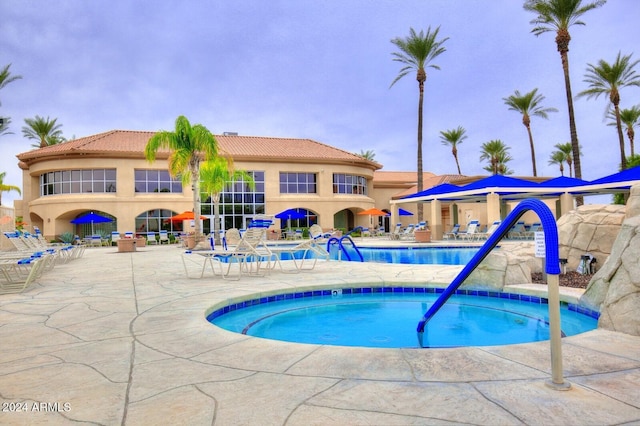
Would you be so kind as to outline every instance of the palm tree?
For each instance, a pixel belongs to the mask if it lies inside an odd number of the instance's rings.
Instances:
[[[599,61],[597,66],[592,64],[588,64],[584,81],[589,84],[589,88],[579,93],[577,97],[597,98],[602,94],[607,95],[613,107],[616,123],[620,148],[622,170],[626,169],[627,167],[619,105],[620,101],[620,94],[619,89],[623,87],[634,86],[640,87],[640,75],[637,75],[634,68],[640,61],[631,62],[631,54],[623,56],[619,52],[614,62],[610,64],[603,60]]]
[[[6,176],[6,172],[1,172],[0,175],[0,205],[2,204],[1,200],[1,196],[3,192],[14,191],[19,192],[17,193],[21,195],[21,191],[19,187],[14,185],[9,185],[4,183],[4,179]]]
[[[11,122],[11,118],[7,117],[0,117],[0,136],[9,134],[13,134],[13,132],[9,131],[9,126]]]
[[[456,127],[458,128],[439,132],[442,145],[451,146],[451,151],[456,163],[458,174],[462,175],[458,159],[457,145],[461,144],[467,138],[466,131],[462,126]]]
[[[561,151],[558,150],[553,152],[552,153],[548,162],[549,165],[559,165],[560,173],[561,171],[561,176],[564,176],[564,170],[565,154]]]
[[[392,52],[393,60],[399,62],[404,65],[397,77],[393,81],[390,86],[391,87],[403,77],[415,70],[417,78],[419,89],[418,118],[417,153],[417,191],[423,191],[423,169],[422,148],[424,85],[427,78],[425,67],[436,69],[441,69],[436,65],[430,62],[446,51],[444,44],[449,37],[438,40],[439,27],[432,32],[430,26],[425,34],[422,30],[418,33],[412,28],[410,28],[410,35],[405,38],[396,38],[390,41],[400,50],[397,52]],[[417,210],[417,220],[421,221],[423,217],[423,203],[418,203]]]
[[[39,141],[36,143],[32,144],[32,147],[41,148],[59,143],[66,141],[65,140],[60,129],[62,125],[56,123],[57,119],[52,120],[48,117],[45,119],[37,115],[34,119],[26,119],[24,120],[27,125],[22,127],[23,136],[29,139]]]
[[[18,75],[11,75],[10,69],[11,65],[12,64],[8,64],[0,70],[0,89],[4,88],[6,85],[10,83],[19,79],[22,79],[22,76]]]
[[[533,176],[537,176],[537,173],[534,144],[530,126],[531,116],[535,116],[548,119],[548,112],[557,112],[557,109],[551,107],[545,108],[540,105],[545,98],[543,95],[537,93],[538,88],[534,88],[531,92],[521,95],[519,91],[515,90],[514,94],[508,97],[503,99],[510,110],[518,112],[522,115],[522,122],[527,130],[529,140],[533,171]]]
[[[481,147],[481,153],[480,160],[489,160],[489,165],[483,168],[494,175],[499,174],[503,175],[512,173],[505,164],[513,159],[507,152],[510,148],[504,144],[501,140],[491,140],[491,141],[483,143]]]
[[[626,131],[630,146],[630,157],[635,157],[634,144],[635,133],[634,128],[640,124],[640,105],[637,105],[630,108],[620,110],[620,122],[626,126]],[[609,110],[607,116],[608,118],[612,120],[608,125],[617,126],[616,118],[614,111]]]
[[[579,150],[579,143],[577,133],[570,80],[568,54],[571,37],[568,28],[573,25],[586,25],[579,19],[587,12],[605,4],[606,0],[597,0],[584,4],[582,0],[525,0],[524,9],[538,15],[531,22],[534,26],[531,32],[537,36],[547,32],[555,32],[557,49],[560,54],[563,68],[568,109],[571,141],[575,168],[575,177],[582,178]],[[577,205],[582,205],[583,200],[581,196],[577,200]]]
[[[193,213],[196,218],[201,214],[200,201],[200,179],[199,175],[201,160],[210,161],[218,155],[218,145],[214,136],[205,126],[198,124],[192,126],[186,117],[180,115],[175,122],[175,131],[160,131],[150,138],[145,148],[145,156],[150,163],[155,161],[159,149],[168,149],[172,152],[168,155],[168,163],[169,173],[174,177],[180,176],[184,185],[191,183],[193,190]],[[195,230],[196,242],[202,234],[200,220],[195,220]]]
[[[255,182],[251,174],[243,170],[234,169],[232,159],[222,156],[217,156],[201,164],[200,170],[201,194],[203,197],[210,196],[213,202],[214,212],[214,236],[216,244],[220,244],[219,227],[219,202],[221,194],[229,182],[239,182],[241,181],[251,189],[255,189]]]
[[[558,152],[562,153],[564,160],[567,164],[569,169],[569,177],[573,177],[573,169],[572,167],[574,162],[573,159],[573,150],[572,145],[569,141],[565,143],[559,143],[554,146],[557,148]],[[581,146],[580,149],[581,152]]]
[[[375,161],[375,153],[373,150],[369,150],[365,151],[361,150],[359,154],[356,155],[358,155],[364,159],[367,160],[371,161]]]

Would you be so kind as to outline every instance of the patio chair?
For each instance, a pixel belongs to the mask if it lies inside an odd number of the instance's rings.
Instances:
[[[480,224],[478,220],[473,220],[469,222],[465,231],[458,232],[458,237],[462,240],[466,240],[470,241],[474,239],[476,237],[478,228]]]
[[[460,225],[458,224],[454,224],[450,231],[443,234],[443,239],[448,239],[446,240],[452,239],[456,240],[460,229]]]
[[[158,242],[156,238],[156,233],[153,231],[148,231],[147,234],[147,244],[157,244]]]
[[[269,252],[274,255],[272,269],[277,264],[282,272],[289,273],[297,273],[304,270],[312,270],[314,269],[318,259],[322,259],[329,260],[330,256],[323,243],[326,238],[323,234],[319,236],[302,242],[293,247],[281,246],[272,246],[268,247]],[[295,269],[285,269],[282,263],[282,255],[286,253],[289,258],[284,260],[292,260]],[[311,266],[305,268],[305,260],[313,260]]]
[[[120,233],[117,231],[112,231],[111,236],[111,245],[117,244],[117,241],[121,239]]]
[[[524,238],[528,239],[532,239],[535,237],[535,233],[543,231],[543,229],[541,223],[533,223],[529,229],[524,231]]]
[[[392,232],[389,233],[389,239],[394,240],[398,240],[402,229],[402,224],[398,223],[395,227]]]
[[[34,280],[40,276],[47,264],[52,259],[45,257],[38,257],[34,258],[12,259],[4,259],[0,260],[0,294],[19,293],[25,290]]]
[[[524,222],[517,222],[509,231],[507,234],[508,238],[513,239],[521,239],[525,238],[525,235],[526,231]]]
[[[400,241],[401,240],[411,240],[415,238],[414,231],[415,231],[415,227],[413,224],[409,224],[399,236]]]
[[[498,221],[494,221],[493,223],[486,231],[482,232],[478,232],[476,236],[478,240],[484,239],[488,239],[495,231],[499,226],[500,226],[501,222],[499,219]]]
[[[163,243],[170,244],[170,240],[169,238],[168,231],[166,230],[160,230],[159,233],[159,244],[162,245]]]

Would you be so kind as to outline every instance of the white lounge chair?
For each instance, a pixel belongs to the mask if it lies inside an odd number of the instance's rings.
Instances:
[[[404,230],[403,232],[399,234],[399,239],[402,240],[411,240],[415,238],[414,231],[415,231],[415,227],[413,224],[409,224]]]
[[[476,236],[478,240],[484,239],[488,239],[495,231],[499,226],[500,226],[501,222],[499,219],[498,221],[494,221],[493,223],[486,231],[482,232],[478,232]]]
[[[479,221],[475,220],[473,220],[467,225],[467,229],[463,232],[458,232],[458,238],[462,239],[460,240],[465,240],[472,241],[476,236],[477,231],[479,226]]]
[[[458,224],[454,224],[450,231],[443,234],[443,239],[448,239],[446,240],[452,239],[456,240],[460,229],[460,225]]]
[[[166,230],[160,230],[159,233],[159,244],[162,245],[163,243],[170,244],[170,240],[168,235],[168,231]]]
[[[389,233],[389,239],[394,240],[398,240],[402,229],[402,224],[398,223],[394,228],[392,232]]]

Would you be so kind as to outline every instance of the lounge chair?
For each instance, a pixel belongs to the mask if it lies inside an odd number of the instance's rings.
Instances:
[[[450,231],[443,234],[443,239],[448,239],[446,240],[453,239],[457,239],[458,234],[460,230],[460,225],[458,224],[454,224]]]
[[[111,236],[111,245],[117,244],[117,241],[121,239],[120,233],[117,231],[112,231]]]
[[[157,244],[158,242],[156,238],[156,234],[154,231],[151,231],[147,232],[147,244]]]
[[[162,245],[163,243],[170,244],[170,240],[168,235],[168,231],[164,230],[160,230],[159,233],[159,244]]]
[[[467,226],[466,230],[458,233],[458,237],[462,240],[466,240],[471,241],[476,237],[476,235],[479,225],[479,221],[477,220],[472,220]]]
[[[402,224],[398,223],[394,228],[392,232],[389,233],[389,239],[394,240],[398,240],[399,238],[400,233],[402,229]]]
[[[482,232],[478,232],[476,238],[479,240],[483,239],[487,239],[494,233],[496,229],[500,226],[501,222],[499,219],[498,221],[494,221],[493,223],[486,231]]]
[[[310,270],[314,269],[318,259],[323,259],[328,260],[330,255],[323,244],[326,238],[323,234],[315,238],[304,241],[292,247],[282,246],[272,246],[268,247],[269,252],[274,255],[274,263],[271,267],[275,268],[276,263],[279,266],[281,271],[287,273],[297,273],[304,270]],[[295,267],[294,269],[287,269],[283,267],[282,258],[283,253],[287,254]],[[314,260],[309,268],[304,266],[306,260]]]
[[[517,222],[510,230],[507,234],[508,238],[513,239],[524,239],[526,231],[525,227],[524,222]]]
[[[37,278],[38,278],[47,265],[47,263],[51,261],[50,258],[43,257],[16,259],[9,259],[5,258],[0,260],[0,294],[19,293],[23,291]]]
[[[400,235],[399,238],[401,240],[411,240],[415,238],[414,231],[415,231],[415,227],[413,224],[409,224]]]
[[[531,239],[535,238],[535,233],[543,231],[543,229],[541,223],[533,223],[529,229],[524,231],[524,238]]]

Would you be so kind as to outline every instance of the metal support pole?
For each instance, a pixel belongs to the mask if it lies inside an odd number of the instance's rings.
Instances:
[[[545,384],[550,387],[556,390],[570,390],[571,384],[563,379],[562,355],[561,338],[560,313],[559,286],[559,274],[547,274],[548,294],[549,323],[550,331],[550,339],[551,359],[552,379]]]

